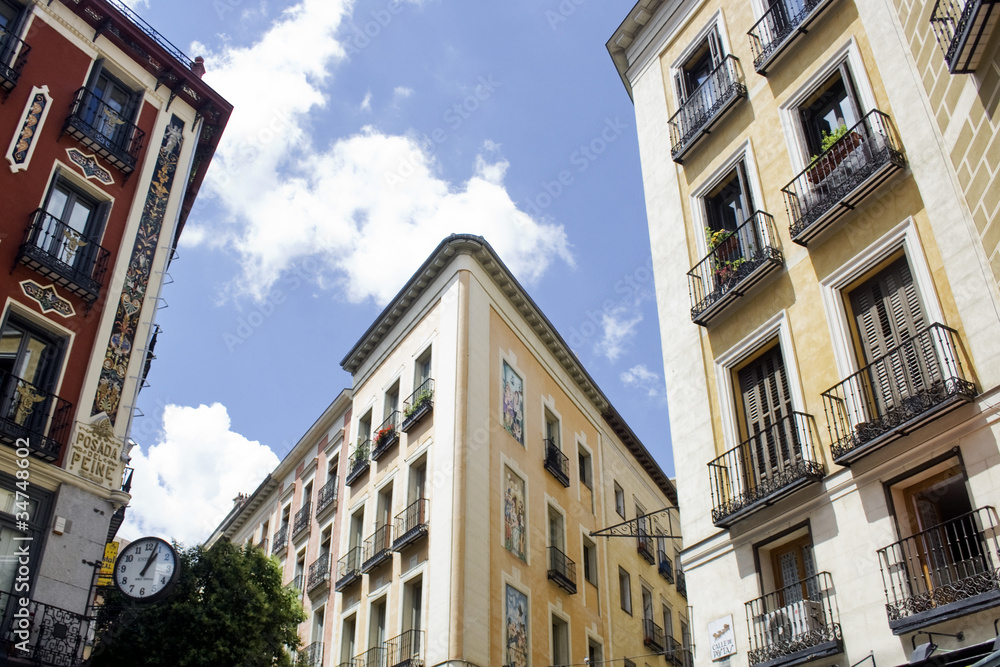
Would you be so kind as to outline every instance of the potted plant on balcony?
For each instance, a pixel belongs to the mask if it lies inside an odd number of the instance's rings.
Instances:
[[[834,171],[840,163],[844,161],[862,142],[862,136],[855,131],[851,131],[846,125],[841,125],[830,134],[823,130],[821,140],[821,155],[812,155],[808,172],[808,176],[813,185],[818,185]]]
[[[709,227],[705,227],[706,239],[712,258],[711,262],[714,278],[714,291],[721,291],[729,288],[730,284],[736,277],[740,268],[746,261],[742,254],[736,232],[727,230],[714,230]]]
[[[404,420],[408,420],[413,417],[420,414],[424,407],[430,404],[432,397],[430,390],[424,390],[419,393],[410,406],[407,407],[404,411]]]
[[[382,428],[377,432],[374,439],[375,449],[377,450],[389,444],[395,434],[395,427],[391,425]]]

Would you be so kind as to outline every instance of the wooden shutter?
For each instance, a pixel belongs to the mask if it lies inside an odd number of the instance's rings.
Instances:
[[[673,75],[675,88],[678,98],[679,104],[683,104],[687,98],[687,92],[684,83],[684,79],[685,79],[683,70],[676,70]]]
[[[738,377],[744,412],[745,427],[750,446],[748,453],[750,469],[745,476],[751,482],[773,477],[777,473],[801,459],[794,426],[790,421],[781,421],[792,413],[791,398],[780,346],[774,346],[740,371]]]
[[[707,35],[707,39],[713,65],[713,69],[721,64],[723,57],[723,51],[717,27],[713,27]]]

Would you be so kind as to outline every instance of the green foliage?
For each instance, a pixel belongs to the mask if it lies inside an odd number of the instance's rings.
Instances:
[[[837,143],[841,139],[849,133],[849,129],[846,125],[842,124],[832,133],[827,133],[826,129],[821,132],[821,153],[825,153]],[[819,156],[815,155],[811,155],[811,163],[816,161]]]
[[[126,600],[116,591],[110,591],[98,615],[101,641],[90,664],[95,667],[290,667],[300,643],[296,628],[305,618],[298,595],[282,586],[280,566],[254,546],[240,547],[224,541],[207,550],[200,546],[180,551],[181,570],[177,586],[169,597],[151,605],[139,605]]]
[[[432,396],[430,389],[425,389],[418,394],[411,405],[404,410],[404,419],[411,417],[414,414],[427,403],[431,400]]]

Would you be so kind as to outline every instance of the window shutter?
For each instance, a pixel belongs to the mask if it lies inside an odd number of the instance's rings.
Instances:
[[[746,433],[751,442],[750,451],[752,474],[747,476],[755,481],[771,477],[800,458],[793,425],[781,421],[791,413],[791,399],[780,346],[775,346],[739,372],[740,389],[743,399]]]
[[[684,82],[684,74],[683,70],[676,70],[673,76],[675,89],[677,93],[679,103],[682,104],[685,102],[687,97]]]
[[[717,27],[713,27],[711,31],[707,34],[707,39],[712,59],[713,67],[717,67],[721,64],[723,57],[723,51]]]

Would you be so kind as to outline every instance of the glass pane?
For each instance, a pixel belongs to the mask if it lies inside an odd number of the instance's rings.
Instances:
[[[51,192],[48,204],[46,208],[46,212],[57,219],[62,220],[66,207],[69,196],[68,193],[58,188],[54,188]]]
[[[79,199],[75,199],[67,216],[64,222],[70,227],[81,234],[85,233],[87,224],[95,209],[93,204]]]

